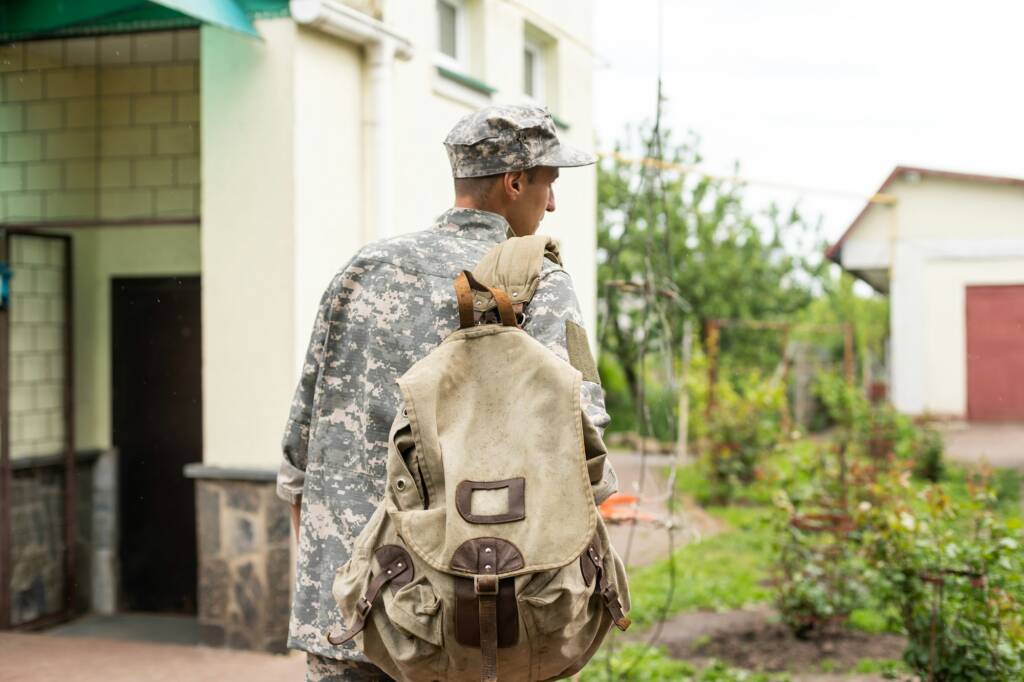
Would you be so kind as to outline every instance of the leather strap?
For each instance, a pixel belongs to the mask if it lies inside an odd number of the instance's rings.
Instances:
[[[327,639],[330,644],[337,646],[347,642],[364,629],[373,603],[383,588],[393,580],[411,570],[410,564],[407,557],[401,556],[381,568],[381,572],[371,580],[364,596],[360,598],[357,608],[357,616],[348,629],[336,636],[328,632]]]
[[[603,566],[602,558],[592,543],[587,549],[587,554],[595,567],[597,578],[597,588],[612,618],[615,625],[620,631],[624,631],[631,625],[631,621],[623,612],[616,587],[610,582]]]
[[[481,664],[481,682],[497,682],[497,599],[499,582],[495,575],[479,575],[474,577],[474,583],[479,605]]]
[[[478,282],[469,271],[463,270],[456,279],[454,284],[458,305],[460,324],[460,329],[472,327],[475,323],[472,290],[490,293],[496,302],[498,312],[502,325],[516,327],[517,319],[508,296],[504,291],[488,287]]]

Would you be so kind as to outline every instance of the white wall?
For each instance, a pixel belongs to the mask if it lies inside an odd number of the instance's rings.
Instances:
[[[364,242],[364,218],[361,169],[363,164],[362,133],[362,57],[360,48],[311,29],[301,28],[296,35],[294,121],[295,148],[294,175],[294,269],[295,273],[294,302],[296,314],[293,367],[296,379],[303,362],[319,300],[325,288],[336,272]]]
[[[273,467],[280,458],[279,444],[295,383],[294,236],[294,51],[296,27],[290,19],[257,21],[261,41],[210,26],[201,28],[202,212],[201,243],[203,266],[202,278],[204,463],[217,466]]]
[[[899,223],[898,230],[900,239],[1000,239],[1020,237],[1024,232],[1024,187],[1020,186],[929,177],[925,176],[916,182],[904,178],[897,182],[893,190],[899,201]]]
[[[320,296],[333,275],[362,243],[361,52],[350,44],[298,26],[288,18],[257,21],[262,42],[209,26],[202,28],[203,214],[202,218],[204,403],[204,463],[215,466],[274,468],[280,460],[280,441]]]

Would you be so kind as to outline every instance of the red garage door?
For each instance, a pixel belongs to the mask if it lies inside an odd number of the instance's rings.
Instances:
[[[968,418],[972,420],[991,421],[1024,420],[1024,285],[1007,286],[971,286],[966,289],[967,371]]]

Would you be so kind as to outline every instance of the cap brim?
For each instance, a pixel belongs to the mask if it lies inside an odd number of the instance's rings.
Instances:
[[[596,163],[596,156],[574,148],[565,144],[559,144],[558,146],[543,156],[536,160],[535,166],[562,167],[576,167],[590,165]]]

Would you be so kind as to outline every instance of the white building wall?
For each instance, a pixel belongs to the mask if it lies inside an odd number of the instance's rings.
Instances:
[[[874,205],[843,243],[841,255],[843,267],[854,269],[890,269],[891,392],[894,404],[905,413],[963,417],[967,416],[965,288],[972,285],[1024,284],[1024,187],[1015,184],[911,175],[901,175],[885,191],[897,199],[894,205]]]
[[[296,35],[294,118],[295,153],[294,174],[294,233],[295,311],[293,372],[296,380],[302,365],[319,302],[324,290],[334,275],[364,242],[364,208],[361,170],[363,166],[362,119],[362,56],[360,48],[311,29],[301,28]]]
[[[1024,186],[927,177],[916,181],[905,179],[898,180],[891,191],[897,195],[899,202],[898,238],[902,240],[927,239],[993,239],[1016,238],[1024,235]]]
[[[210,26],[201,28],[202,211],[203,439],[206,465],[272,468],[280,457],[279,444],[296,379],[295,247],[294,114],[296,26],[290,19],[256,21],[262,41]]]
[[[204,464],[223,467],[272,468],[280,461],[280,441],[320,298],[330,279],[364,242],[362,184],[362,53],[358,47],[282,18],[257,22],[262,42],[210,26],[202,28],[203,192],[202,252],[203,256]]]

